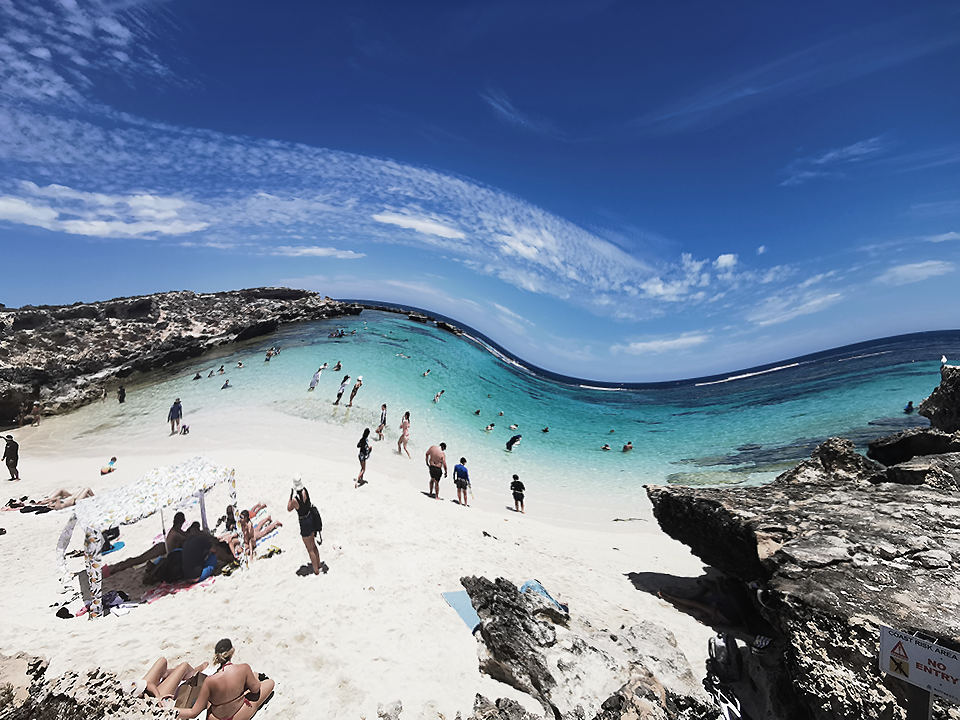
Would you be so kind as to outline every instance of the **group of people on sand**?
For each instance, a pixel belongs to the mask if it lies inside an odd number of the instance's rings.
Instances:
[[[229,639],[223,638],[214,647],[213,664],[217,670],[208,674],[209,663],[205,662],[193,668],[187,661],[170,668],[166,658],[159,658],[141,680],[129,683],[127,687],[131,694],[155,698],[162,707],[177,708],[177,718],[196,718],[206,709],[208,718],[219,720],[249,720],[272,696],[276,684],[263,673],[255,674],[247,663],[233,663],[235,648]]]

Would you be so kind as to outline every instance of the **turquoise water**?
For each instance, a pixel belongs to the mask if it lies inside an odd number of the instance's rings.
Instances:
[[[848,435],[859,442],[927,421],[900,411],[908,399],[917,404],[939,383],[939,356],[956,357],[960,350],[960,332],[886,340],[780,364],[786,367],[739,378],[620,390],[592,389],[540,377],[493,354],[478,342],[394,314],[364,311],[361,316],[286,327],[267,337],[163,371],[128,386],[128,412],[163,414],[175,396],[182,397],[187,419],[195,411],[252,412],[263,406],[317,423],[320,438],[325,424],[346,425],[359,437],[364,427],[377,427],[381,402],[388,405],[387,441],[395,444],[403,411],[412,412],[411,455],[421,457],[428,446],[445,440],[450,458],[468,457],[472,475],[500,479],[515,473],[555,493],[572,497],[590,493],[626,498],[637,497],[645,483],[718,484],[761,484],[806,456],[816,443],[832,435]],[[343,374],[364,379],[353,408],[331,405]],[[314,393],[306,392],[314,371],[324,362],[330,363]],[[510,453],[505,442],[517,432],[524,438]],[[266,348],[280,346],[283,353],[264,363]],[[208,379],[208,371],[225,364],[228,373]],[[327,338],[338,327],[349,333],[343,340]],[[637,448],[629,454],[619,450],[628,440]],[[439,403],[431,402],[438,391],[446,390]],[[339,360],[344,365],[341,373],[331,370]],[[227,377],[233,389],[219,389]],[[497,426],[488,433],[482,429],[493,421]],[[615,449],[606,453],[600,449],[605,442]],[[345,457],[356,454],[352,447],[344,450]],[[198,370],[204,379],[191,380]]]

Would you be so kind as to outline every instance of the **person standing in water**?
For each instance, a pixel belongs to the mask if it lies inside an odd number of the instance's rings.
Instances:
[[[442,389],[442,390],[438,392],[435,396],[433,400],[434,403],[438,403],[440,399],[445,392],[446,391]]]
[[[383,431],[387,423],[387,405],[382,403],[381,412],[380,425],[375,429],[378,436],[378,440],[383,440]]]
[[[506,448],[508,451],[512,451],[512,449],[515,445],[521,441],[522,435],[518,434],[513,436],[508,440],[506,444]]]
[[[439,500],[441,499],[439,489],[441,476],[447,477],[447,469],[444,452],[446,448],[445,443],[441,442],[439,446],[432,446],[426,451],[425,459],[430,475],[430,481],[429,494]]]
[[[355,481],[355,488],[365,483],[364,477],[366,462],[372,451],[368,438],[371,430],[367,427],[357,445],[359,451],[358,456],[360,464],[360,472]]]
[[[413,459],[409,452],[408,445],[410,430],[410,413],[408,410],[404,415],[400,426],[401,434],[398,440],[398,454],[402,454],[405,450],[408,458]]]
[[[524,484],[520,480],[518,475],[514,474],[512,477],[512,481],[510,487],[515,504],[515,511],[525,514],[524,504],[525,490]]]
[[[316,372],[313,377],[311,381],[309,386],[308,391],[314,391],[319,382],[321,375],[323,370],[327,368],[328,364],[324,363]]]
[[[336,399],[333,405],[338,405],[346,389],[350,379],[350,375],[345,375],[342,380],[341,384],[337,393]]]
[[[168,413],[168,420],[171,426],[171,436],[179,432],[183,411],[180,398],[176,398]]]
[[[362,376],[358,376],[357,380],[354,386],[351,391],[349,398],[348,407],[352,407],[353,401],[359,390],[362,385]]]

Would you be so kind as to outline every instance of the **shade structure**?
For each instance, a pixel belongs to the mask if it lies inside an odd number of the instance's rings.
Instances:
[[[135,523],[161,510],[178,505],[192,497],[203,498],[206,492],[221,483],[229,482],[231,504],[236,508],[236,488],[234,470],[214,463],[205,457],[199,456],[173,466],[155,468],[133,483],[81,500],[76,503],[58,542],[57,555],[62,584],[68,588],[74,581],[67,568],[66,552],[77,524],[83,528],[85,535],[84,552],[91,593],[90,617],[102,616],[102,557],[103,531],[111,528]]]

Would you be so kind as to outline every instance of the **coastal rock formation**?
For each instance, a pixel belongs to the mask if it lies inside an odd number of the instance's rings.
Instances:
[[[960,433],[948,433],[938,429],[928,428],[912,428],[902,432],[876,439],[869,443],[867,453],[868,457],[887,466],[891,466],[906,462],[915,457],[956,452],[960,452]]]
[[[878,671],[879,624],[924,634],[956,650],[960,649],[960,495],[953,480],[957,465],[955,457],[916,458],[889,468],[856,454],[850,441],[834,438],[817,447],[811,458],[760,488],[711,489],[647,486],[656,518],[666,533],[689,546],[704,562],[745,582],[758,582],[768,590],[755,608],[775,630],[778,640],[765,652],[764,663],[751,663],[757,685],[765,690],[771,718],[824,720],[904,717],[903,685]]]
[[[483,642],[479,647],[481,671],[536,698],[549,717],[606,720],[625,718],[664,719],[709,717],[709,700],[670,632],[650,621],[614,630],[593,628],[585,619],[574,617],[549,599],[531,590],[521,593],[513,583],[500,577],[494,582],[482,577],[465,577],[461,580],[481,621],[479,632]],[[519,708],[501,700],[493,703],[479,697],[474,718],[526,718]]]
[[[235,291],[202,294],[185,291],[62,306],[23,307],[18,309],[0,308],[0,425],[16,421],[21,403],[41,402],[43,414],[54,414],[98,399],[104,387],[112,392],[123,378],[198,356],[211,348],[268,334],[283,324],[361,313],[361,306],[339,303],[312,292],[285,288],[258,288]]]
[[[14,680],[0,687],[0,717],[4,720],[87,720],[149,718],[171,718],[171,711],[162,709],[153,701],[128,695],[123,692],[120,683],[114,674],[96,670],[83,675],[71,672],[54,679],[46,678],[47,662],[39,658],[19,654],[12,657],[0,656],[0,676]]]
[[[941,381],[938,387],[921,404],[918,409],[919,414],[929,419],[932,427],[950,433],[955,433],[960,430],[960,366],[942,365],[941,370]]]

